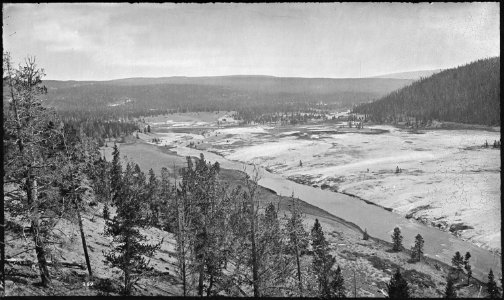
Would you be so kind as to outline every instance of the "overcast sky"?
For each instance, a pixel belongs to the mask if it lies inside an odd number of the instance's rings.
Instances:
[[[3,8],[3,36],[4,50],[10,51],[15,62],[19,62],[28,55],[36,56],[39,66],[44,68],[48,79],[73,80],[103,80],[129,77],[206,76],[244,74],[302,77],[326,77],[337,78],[370,76],[398,72],[455,67],[481,58],[496,56],[500,54],[499,3],[419,4],[359,3],[279,4],[5,4]]]

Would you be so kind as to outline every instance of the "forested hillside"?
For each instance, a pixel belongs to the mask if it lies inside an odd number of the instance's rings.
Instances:
[[[48,80],[42,83],[48,88],[47,105],[55,107],[60,112],[100,112],[100,114],[141,115],[155,114],[169,110],[190,111],[233,110],[255,109],[268,111],[280,109],[294,109],[321,102],[332,106],[348,108],[355,104],[371,100],[384,95],[391,91],[411,83],[411,80],[371,78],[367,79],[288,78],[283,78],[268,76],[222,76],[220,77],[178,77],[156,78],[133,78],[99,82],[54,81]]]
[[[440,72],[430,77],[419,80],[374,102],[358,105],[353,111],[357,113],[370,115],[370,119],[376,122],[397,122],[406,121],[406,117],[413,117],[417,120],[425,123],[434,120],[496,126],[500,124],[500,56],[484,59],[462,66]]]

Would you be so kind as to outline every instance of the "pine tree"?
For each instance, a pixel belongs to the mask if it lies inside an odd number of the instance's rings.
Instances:
[[[159,187],[159,182],[152,168],[149,171],[149,178],[147,186],[149,193],[148,200],[149,198],[149,203],[151,214],[151,221],[154,226],[158,226],[160,221],[160,210]]]
[[[486,285],[487,288],[488,298],[495,299],[497,299],[501,297],[499,290],[496,283],[494,279],[494,275],[492,269],[490,269],[488,276],[488,281]]]
[[[111,191],[112,197],[112,203],[113,205],[117,205],[117,195],[118,195],[121,183],[122,175],[122,168],[120,160],[120,153],[117,144],[114,143],[113,152],[113,157],[112,164],[110,172]]]
[[[182,284],[182,288],[183,296],[187,296],[190,288],[191,262],[191,249],[190,245],[191,237],[190,238],[191,218],[189,212],[190,206],[183,193],[176,193],[175,198],[175,206],[176,210],[175,213],[177,221],[176,226],[175,224],[176,232],[175,236],[176,244],[177,274]],[[163,173],[167,175],[167,172]]]
[[[412,261],[417,262],[419,262],[421,259],[423,255],[423,249],[424,241],[421,235],[419,233],[415,238],[415,245],[412,247],[411,252],[412,250],[411,257]]]
[[[369,233],[368,235],[367,230],[366,228],[363,234],[363,240],[368,240],[369,238]]]
[[[99,161],[99,153],[97,147],[82,131],[77,134],[75,129],[66,126],[63,131],[63,137],[65,153],[63,166],[59,171],[61,175],[61,179],[58,184],[60,191],[60,195],[68,202],[72,203],[72,209],[67,210],[66,215],[78,222],[84,254],[89,276],[92,277],[91,263],[89,258],[86,239],[81,214],[85,212],[90,201],[89,193],[92,192],[92,188],[89,184],[90,180],[97,179],[97,172],[94,165]]]
[[[161,178],[159,182],[159,199],[160,205],[159,209],[160,219],[160,225],[162,225],[162,229],[169,232],[174,233],[178,223],[177,215],[178,207],[176,201],[176,190],[175,186],[170,183],[170,173],[167,168],[163,167],[161,170]]]
[[[285,228],[286,234],[289,238],[288,246],[290,250],[290,252],[294,254],[296,258],[296,266],[298,286],[299,292],[299,296],[303,296],[302,270],[301,265],[301,255],[307,252],[308,244],[308,235],[304,228],[302,221],[302,213],[300,209],[298,203],[297,205],[298,200],[292,197],[292,204],[289,208],[291,216],[287,218]]]
[[[464,269],[466,270],[467,274],[467,285],[471,284],[470,283],[470,279],[472,276],[472,267],[469,263],[469,259],[471,258],[471,254],[468,252],[466,252],[464,259]]]
[[[191,267],[198,275],[198,285],[197,292],[200,297],[206,291],[207,295],[213,295],[216,283],[222,279],[223,266],[225,258],[222,249],[220,249],[221,242],[226,239],[226,228],[225,223],[228,217],[225,208],[231,205],[225,203],[226,198],[222,196],[222,190],[218,184],[217,176],[220,168],[218,164],[211,165],[205,161],[203,153],[194,165],[192,159],[187,156],[187,167],[181,170],[182,180],[180,188],[177,192],[182,198],[183,204],[186,210],[185,220],[190,220],[190,231],[184,239],[192,246],[191,251]]]
[[[113,267],[117,267],[123,271],[123,278],[124,282],[122,291],[123,295],[130,295],[135,284],[149,269],[148,262],[144,257],[151,258],[159,248],[162,242],[158,244],[152,245],[142,243],[147,238],[140,233],[139,229],[148,227],[150,224],[149,219],[146,215],[145,199],[146,197],[146,189],[135,177],[135,173],[133,165],[128,162],[125,173],[117,187],[116,196],[117,213],[113,220],[107,222],[106,235],[112,236],[116,246],[106,253],[104,263]]]
[[[331,292],[330,279],[331,269],[337,260],[329,254],[329,245],[325,238],[323,230],[317,218],[311,231],[311,236],[313,252],[313,269],[316,275],[318,284],[319,296],[325,298],[331,297]]]
[[[458,279],[460,272],[462,272],[463,268],[464,260],[459,251],[457,251],[452,259],[452,265],[456,271]]]
[[[393,248],[392,250],[397,252],[402,250],[403,246],[402,245],[402,241],[403,237],[402,237],[400,229],[397,227],[395,227],[394,230],[392,237],[393,244]]]
[[[457,298],[456,290],[455,290],[453,277],[449,275],[447,277],[447,282],[445,291],[444,298]]]
[[[109,220],[110,218],[110,213],[109,209],[108,204],[107,202],[104,203],[103,212],[103,217],[105,220]]]
[[[97,200],[105,204],[105,203],[109,204],[111,201],[111,191],[110,168],[110,163],[107,162],[105,157],[100,157],[96,166],[95,164],[95,169],[97,169],[96,175],[94,179],[94,189]]]
[[[406,299],[410,297],[408,284],[404,278],[402,276],[399,269],[398,268],[396,272],[391,279],[389,284],[387,284],[388,292],[388,298],[399,299]]]
[[[331,284],[331,298],[335,297],[336,298],[345,298],[346,296],[346,290],[344,284],[344,280],[343,276],[341,272],[340,266],[337,267],[337,268],[333,273]]]
[[[265,208],[264,215],[260,215],[258,225],[257,244],[260,287],[262,296],[273,296],[282,295],[282,291],[277,288],[285,285],[294,268],[293,261],[286,254],[288,249],[284,243],[278,215],[278,209],[273,203],[269,203]]]
[[[51,285],[51,279],[46,258],[49,250],[46,243],[57,220],[55,216],[61,215],[66,207],[59,201],[58,197],[52,197],[56,192],[53,184],[56,178],[61,176],[58,172],[61,162],[62,127],[53,110],[42,107],[42,99],[48,90],[41,84],[44,73],[43,69],[38,69],[34,58],[26,58],[24,67],[20,65],[18,70],[13,69],[9,53],[3,53],[4,112],[3,134],[4,146],[4,186],[15,186],[14,191],[5,190],[4,195],[6,210],[10,212],[11,217],[19,216],[30,222],[30,231],[33,241],[42,283],[46,287]]]

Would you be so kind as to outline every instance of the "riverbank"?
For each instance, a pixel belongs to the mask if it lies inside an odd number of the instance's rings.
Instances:
[[[451,229],[454,234],[479,246],[494,251],[501,252],[500,221],[500,149],[480,147],[486,140],[492,141],[500,137],[497,132],[457,130],[428,130],[413,132],[390,126],[374,126],[361,129],[352,128],[352,132],[338,132],[338,124],[304,124],[306,125],[272,127],[268,126],[231,127],[209,131],[204,135],[187,135],[187,142],[176,142],[177,146],[188,146],[192,148],[217,154],[227,159],[249,164],[253,163],[264,167],[269,171],[312,186],[352,195],[386,208],[404,216],[409,216],[429,226],[448,231]],[[181,128],[177,128],[177,136],[173,133],[159,133],[161,144],[173,145],[173,140],[181,134]],[[372,130],[374,134],[362,133],[366,130]]]
[[[407,250],[400,253],[390,253],[391,244],[385,240],[373,236],[367,241],[362,240],[363,229],[356,224],[337,216],[306,201],[300,201],[301,207],[306,216],[305,221],[305,227],[308,231],[313,225],[314,219],[318,218],[322,225],[337,261],[343,270],[344,278],[353,278],[354,270],[357,278],[357,296],[366,297],[383,297],[382,291],[386,290],[385,284],[389,279],[396,267],[400,267],[406,274],[409,282],[413,284],[415,297],[439,297],[442,292],[449,266],[428,255],[423,263],[415,264],[408,263],[409,255]],[[138,161],[142,169],[147,169],[153,167],[152,162],[156,162],[157,167],[165,166],[169,168],[175,164],[177,168],[185,163],[184,157],[178,156],[171,150],[166,150],[166,148],[142,143],[136,144],[119,144],[121,154],[128,153],[131,160]],[[258,196],[263,206],[270,202],[280,205],[280,217],[286,212],[290,200],[281,193],[277,195],[274,188],[266,186],[260,186]],[[236,184],[243,178],[244,174],[240,169],[227,169],[227,163],[222,163],[221,179],[225,182]],[[476,296],[481,282],[474,280],[473,284],[466,288],[461,283],[459,295],[470,297]],[[146,147],[150,147],[152,151],[148,152],[150,159],[143,159]],[[348,289],[352,291],[353,287],[351,280],[347,280]],[[207,156],[206,160],[215,161],[213,157]],[[408,248],[406,241],[404,245]],[[368,232],[373,231],[368,228]]]

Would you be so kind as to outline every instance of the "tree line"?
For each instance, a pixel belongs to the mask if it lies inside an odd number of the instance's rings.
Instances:
[[[426,125],[434,120],[494,126],[500,125],[500,56],[476,61],[463,66],[442,71],[427,78],[422,78],[408,86],[392,92],[376,101],[359,105],[354,108],[352,112],[369,115],[369,120],[380,123],[393,123],[402,122]]]

